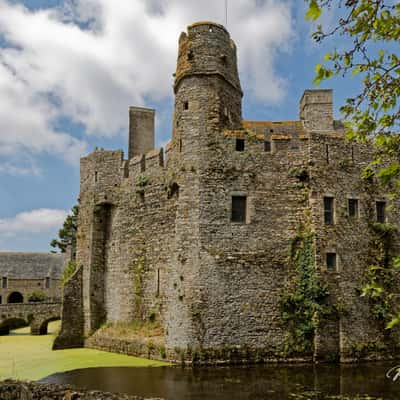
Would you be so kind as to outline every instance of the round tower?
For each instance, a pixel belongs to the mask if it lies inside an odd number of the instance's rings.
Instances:
[[[198,22],[188,27],[187,33],[182,33],[179,39],[179,51],[174,85],[175,99],[174,130],[174,140],[178,141],[181,149],[196,136],[205,136],[216,129],[220,131],[224,128],[234,129],[239,127],[242,119],[241,106],[242,92],[238,75],[236,47],[227,30],[221,25],[210,22]]]

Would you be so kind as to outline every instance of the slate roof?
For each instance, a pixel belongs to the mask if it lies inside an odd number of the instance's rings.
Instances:
[[[47,277],[54,279],[61,279],[62,272],[67,262],[67,256],[64,254],[40,253],[0,252],[0,277],[7,277],[11,279],[44,279]]]

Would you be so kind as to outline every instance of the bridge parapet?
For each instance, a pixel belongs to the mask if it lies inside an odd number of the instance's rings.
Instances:
[[[60,319],[61,309],[61,302],[52,302],[50,303],[26,303],[8,304],[0,305],[0,334],[8,334],[10,330],[15,327],[16,322],[20,322],[31,327],[31,335],[38,335],[47,334],[47,326],[48,322]]]

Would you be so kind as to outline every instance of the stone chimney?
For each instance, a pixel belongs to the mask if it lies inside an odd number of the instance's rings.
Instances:
[[[304,121],[306,129],[312,131],[329,131],[333,130],[333,108],[332,89],[324,89],[322,90],[305,90],[305,91],[300,101],[300,119]]]
[[[130,107],[129,112],[129,159],[132,159],[134,156],[147,153],[149,151],[154,149],[155,143],[155,110],[146,108],[136,107]]]

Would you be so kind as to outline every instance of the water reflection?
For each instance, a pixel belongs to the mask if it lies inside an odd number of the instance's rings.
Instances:
[[[348,395],[367,394],[389,400],[400,400],[400,384],[386,378],[385,373],[394,365],[389,363],[374,363],[350,366],[317,365],[232,367],[186,369],[175,367],[149,368],[128,368],[130,367],[84,369],[53,375],[41,381],[47,382],[69,384],[83,388],[140,395],[146,397],[162,397],[166,399],[182,400],[187,399],[248,400],[263,399],[280,400],[289,399],[289,393],[305,390],[317,390],[327,394],[336,395]]]

